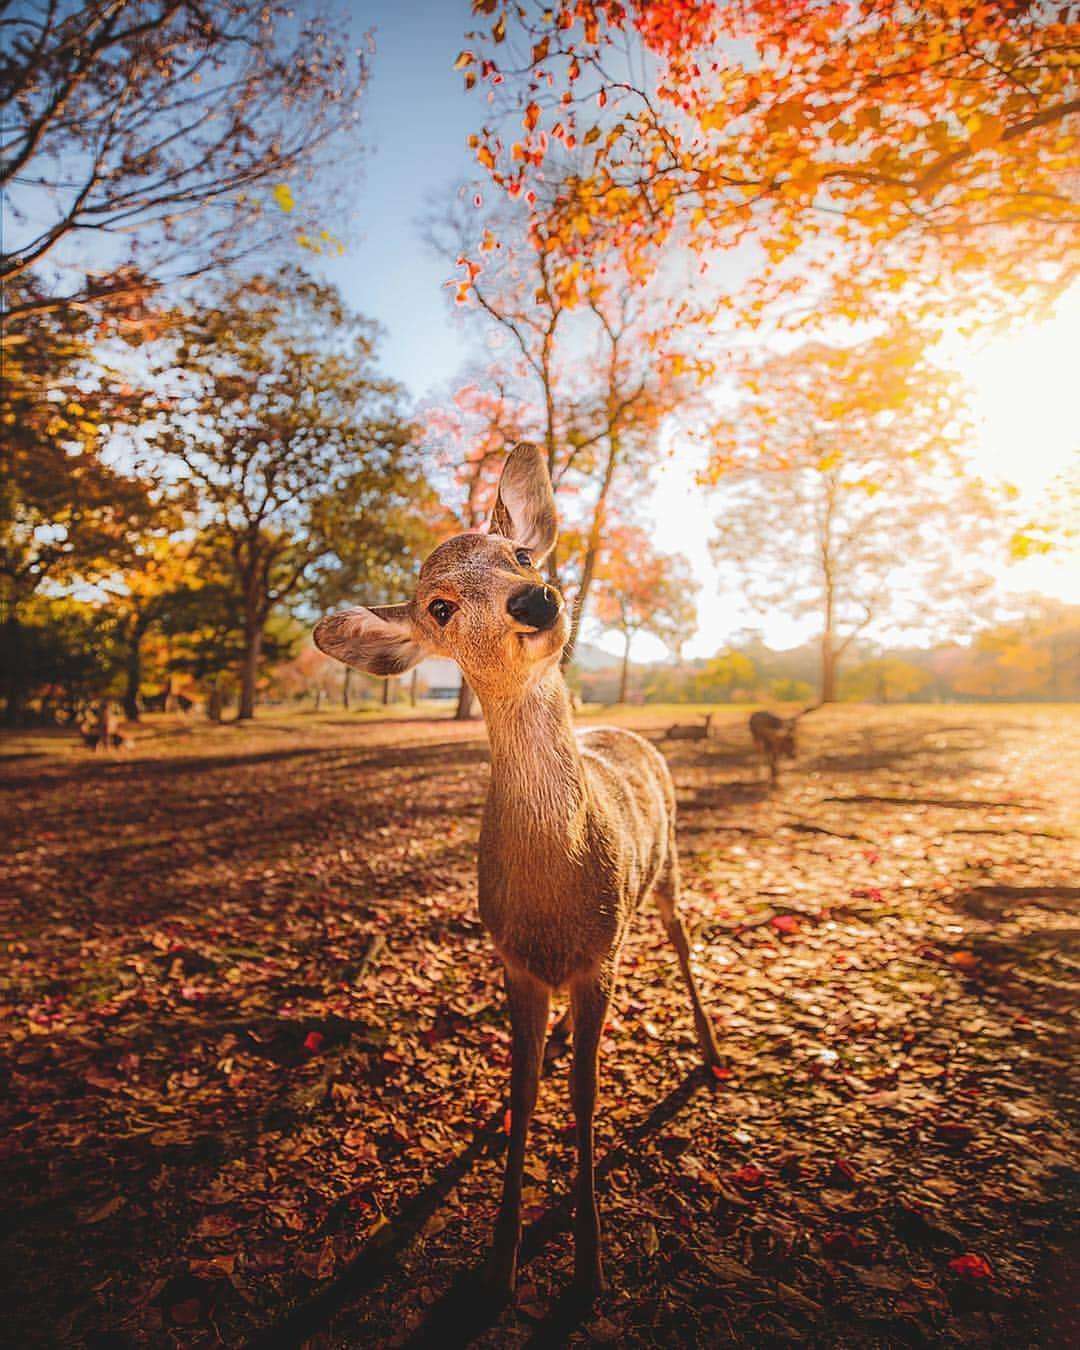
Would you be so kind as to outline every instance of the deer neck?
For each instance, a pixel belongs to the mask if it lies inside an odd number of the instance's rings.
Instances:
[[[487,723],[491,752],[491,780],[487,811],[497,820],[500,833],[527,841],[542,839],[563,844],[574,851],[583,838],[588,796],[582,760],[574,734],[569,693],[558,665],[527,686],[507,696],[480,698]]]

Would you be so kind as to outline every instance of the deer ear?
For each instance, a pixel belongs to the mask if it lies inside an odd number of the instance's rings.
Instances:
[[[503,468],[489,530],[522,545],[532,553],[535,565],[553,549],[558,531],[554,494],[548,469],[539,447],[529,443],[520,443],[512,450]]]
[[[369,607],[357,607],[326,617],[317,624],[313,636],[316,647],[326,654],[348,665],[376,676],[400,675],[415,665],[426,655],[426,648],[416,632],[408,604]]]

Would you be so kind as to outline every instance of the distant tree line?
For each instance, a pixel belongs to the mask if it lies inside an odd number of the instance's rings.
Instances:
[[[1080,700],[1080,607],[1038,598],[1031,598],[1028,616],[988,627],[966,643],[945,642],[926,648],[877,649],[868,644],[857,645],[838,678],[837,700],[894,703],[936,701],[1020,701],[1071,702]],[[625,692],[632,701],[691,703],[742,702],[810,703],[819,697],[820,652],[816,642],[788,650],[771,650],[759,637],[747,636],[709,659],[631,666]],[[577,688],[586,702],[616,703],[625,678],[619,657],[604,665],[593,651],[589,668],[576,673]]]

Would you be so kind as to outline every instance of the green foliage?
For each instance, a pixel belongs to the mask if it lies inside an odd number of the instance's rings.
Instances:
[[[376,327],[347,310],[336,290],[292,269],[271,277],[254,277],[218,286],[186,310],[164,372],[176,385],[176,396],[157,422],[157,442],[169,465],[198,491],[207,524],[216,537],[221,583],[232,587],[243,630],[241,717],[252,715],[261,642],[275,607],[297,601],[305,591],[317,599],[329,599],[338,582],[361,585],[371,570],[377,576],[404,570],[415,537],[406,510],[420,483],[413,429],[402,411],[403,390],[375,372]]]
[[[915,700],[933,685],[933,676],[925,669],[894,657],[883,657],[860,662],[844,673],[839,682],[839,695],[842,700],[863,700],[885,703]]]
[[[0,662],[6,670],[17,660],[20,664],[23,697],[32,703],[35,714],[46,721],[57,717],[73,719],[95,699],[117,692],[123,657],[123,645],[114,619],[105,608],[68,598],[36,596],[24,603],[20,626],[0,625]]]

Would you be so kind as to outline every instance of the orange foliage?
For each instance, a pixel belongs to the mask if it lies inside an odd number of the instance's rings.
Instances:
[[[513,79],[523,114],[509,161],[497,130],[487,130],[477,143],[496,180],[516,195],[546,166],[556,125],[563,144],[585,146],[557,200],[560,245],[574,258],[615,245],[638,275],[656,267],[659,246],[676,239],[702,251],[755,240],[764,258],[738,308],[753,323],[768,306],[801,294],[806,308],[851,318],[874,316],[884,293],[938,312],[950,302],[991,316],[1050,300],[1075,274],[1076,209],[1069,190],[1080,165],[1075,74],[1075,6],[959,0],[861,0],[854,4],[810,0],[743,0],[738,5],[671,0],[559,0],[532,10],[503,1],[474,8],[504,29],[508,15],[532,46],[532,63]],[[581,291],[588,272],[565,267],[566,283]],[[487,61],[490,80],[504,78],[495,61]],[[479,49],[490,37],[473,33]]]

